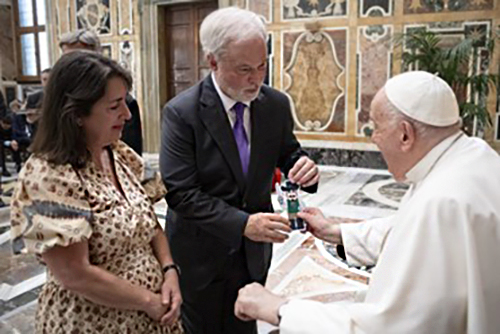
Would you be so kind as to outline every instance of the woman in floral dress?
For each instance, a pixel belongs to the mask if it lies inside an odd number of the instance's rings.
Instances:
[[[178,281],[178,270],[172,260],[167,240],[156,218],[152,204],[166,193],[158,174],[145,171],[142,159],[131,149],[119,140],[124,123],[131,117],[125,103],[125,97],[132,84],[131,76],[115,62],[95,53],[76,51],[61,57],[53,69],[45,94],[40,124],[31,149],[33,153],[21,171],[11,206],[11,218],[14,252],[28,251],[37,254],[47,267],[47,281],[39,296],[35,327],[37,333],[63,334],[92,333],[182,333],[178,319],[182,302]]]

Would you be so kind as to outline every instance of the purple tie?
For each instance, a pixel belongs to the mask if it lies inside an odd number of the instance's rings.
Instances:
[[[232,108],[235,112],[236,116],[236,120],[233,127],[233,132],[239,152],[243,173],[246,176],[248,169],[250,155],[248,139],[245,131],[244,124],[244,112],[246,105],[238,101]]]

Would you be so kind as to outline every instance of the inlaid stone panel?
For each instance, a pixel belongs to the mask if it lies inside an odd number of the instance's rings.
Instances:
[[[369,112],[371,102],[378,91],[385,83],[390,76],[391,72],[392,58],[392,46],[391,42],[393,35],[393,30],[392,26],[386,26],[379,25],[375,26],[369,26],[359,27],[358,32],[357,55],[357,96],[356,103],[357,125],[357,134],[362,136],[366,135],[370,132],[369,125]]]
[[[343,133],[345,129],[346,103],[346,50],[347,28],[329,29],[314,32],[308,31],[283,33],[283,88],[290,98],[292,106],[292,112],[295,123],[295,129],[299,131],[312,132]]]

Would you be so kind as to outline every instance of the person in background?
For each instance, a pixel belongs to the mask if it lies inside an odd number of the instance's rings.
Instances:
[[[6,100],[5,100],[2,87],[0,87],[0,118],[2,118],[8,114],[9,112],[8,108],[6,104]],[[2,80],[0,80],[0,84],[2,84]]]
[[[128,92],[126,100],[126,103],[131,113],[131,119],[127,121],[122,134],[122,141],[124,142],[140,155],[142,155],[143,149],[143,145],[141,119],[139,106],[135,98]],[[86,50],[101,53],[101,46],[99,38],[96,33],[91,30],[83,29],[82,29],[62,34],[59,45],[64,54],[76,50]]]
[[[381,220],[341,226],[325,218],[317,208],[306,209],[298,215],[307,221],[311,231],[318,238],[333,243],[343,243],[348,258],[360,259],[375,258],[377,263],[372,275],[365,300],[361,303],[322,303],[304,300],[290,300],[274,295],[256,283],[241,289],[234,311],[242,319],[260,319],[279,326],[281,334],[302,333],[358,333],[419,334],[424,333],[483,334],[500,333],[500,268],[496,265],[500,247],[500,156],[484,141],[478,138],[469,138],[461,130],[458,102],[450,86],[436,75],[421,71],[402,73],[390,79],[376,95],[371,104],[370,118],[374,125],[372,140],[378,147],[396,181],[409,183],[410,187],[397,212],[392,216]],[[370,228],[373,223],[381,224],[381,229]]]
[[[32,154],[21,170],[11,203],[11,221],[12,245],[14,253],[28,252],[37,254],[47,267],[47,280],[39,295],[35,326],[35,333],[101,333],[178,334],[182,332],[178,320],[182,299],[178,282],[178,268],[173,264],[168,242],[157,219],[152,204],[163,197],[166,191],[158,173],[145,173],[143,161],[131,148],[119,140],[125,123],[131,116],[125,102],[127,92],[132,86],[131,75],[115,62],[95,52],[75,51],[62,56],[54,66],[46,89],[40,122],[31,148]]]
[[[45,88],[47,84],[50,77],[50,74],[51,68],[45,68],[41,73],[41,82],[42,88]]]
[[[10,147],[13,153],[13,159],[16,165],[16,170],[18,173],[22,165],[22,153],[27,151],[28,148],[31,144],[36,133],[44,95],[43,91],[38,91],[29,95],[28,96],[26,102],[26,110],[17,113],[13,115],[12,135],[12,139],[10,143]]]
[[[0,120],[0,137],[2,144],[0,147],[0,152],[1,166],[2,170],[1,175],[8,177],[12,175],[8,170],[6,165],[6,161],[5,150],[8,149],[12,149],[12,115],[5,115]]]

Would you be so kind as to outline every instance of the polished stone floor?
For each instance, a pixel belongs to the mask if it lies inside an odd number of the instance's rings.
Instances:
[[[338,300],[355,299],[357,293],[365,289],[369,274],[361,268],[357,269],[347,268],[336,255],[333,247],[326,245],[307,234],[294,232],[286,243],[274,246],[274,256],[267,287],[278,293],[289,296],[308,298],[329,302]],[[326,215],[344,218],[350,221],[354,221],[389,215],[395,211],[407,187],[396,183],[386,171],[325,166],[321,166],[321,179],[318,193],[313,195],[301,194],[301,197],[307,206],[320,207]],[[0,224],[0,333],[14,333],[19,334],[32,333],[37,296],[45,280],[45,270],[32,255],[12,256],[10,248],[8,216],[5,211],[9,208],[2,208]],[[156,210],[162,224],[166,205],[163,201],[156,206]],[[15,183],[15,176],[6,180],[4,190],[10,190]],[[147,159],[157,168],[157,155],[146,155]],[[261,323],[258,331],[268,333],[273,329]],[[9,196],[2,196],[3,201],[9,202]]]

